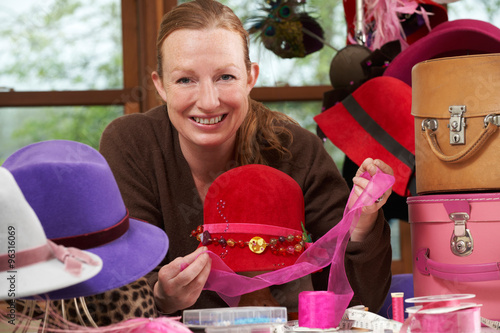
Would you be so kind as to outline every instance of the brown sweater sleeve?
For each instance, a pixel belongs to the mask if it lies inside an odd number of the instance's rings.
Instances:
[[[148,222],[164,229],[162,217],[157,200],[158,195],[153,180],[151,155],[148,149],[153,143],[141,142],[142,138],[150,138],[150,135],[141,135],[141,131],[147,132],[151,130],[148,122],[144,121],[144,116],[132,114],[120,117],[111,122],[104,131],[101,137],[99,151],[106,159],[113,173],[121,192],[125,204],[128,209],[131,216]]]
[[[320,139],[315,135],[304,129],[293,126],[292,130],[294,139],[290,149],[292,153],[292,161],[283,164],[280,168],[291,175],[303,189],[304,194],[306,218],[306,228],[313,236],[313,240],[318,239],[337,224],[342,218],[349,194],[349,188],[337,168],[334,162],[324,148]],[[390,286],[392,253],[390,242],[390,228],[383,215],[381,209],[376,224],[372,233],[362,242],[349,242],[346,251],[345,261],[346,273],[354,293],[351,305],[362,304],[370,308],[372,312],[377,312],[383,303]],[[327,290],[329,268],[325,268],[322,272],[313,275],[313,284],[316,290]]]

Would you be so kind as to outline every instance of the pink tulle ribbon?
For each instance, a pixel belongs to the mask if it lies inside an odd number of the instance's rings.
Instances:
[[[300,327],[327,329],[338,327],[338,323],[335,322],[336,319],[334,315],[336,310],[335,306],[336,298],[335,293],[328,291],[304,291],[299,294],[298,323]]]
[[[405,321],[399,332],[402,333],[406,333],[410,327],[412,333],[423,333],[427,332],[442,333],[453,333],[457,332],[478,333],[481,331],[480,306],[475,306],[459,310],[441,313],[425,313],[424,310],[431,309],[436,309],[444,307],[449,307],[458,306],[461,304],[456,300],[449,300],[451,301],[432,302],[424,304],[417,312],[411,314]]]
[[[372,178],[366,171],[362,176],[370,181],[356,201],[352,203],[355,197],[354,190],[350,194],[348,207],[345,209],[343,218],[338,224],[309,247],[300,255],[295,264],[278,270],[262,274],[251,278],[237,274],[230,269],[219,256],[210,251],[206,251],[212,259],[212,269],[204,288],[206,290],[216,291],[223,300],[230,306],[237,306],[241,295],[274,285],[280,285],[297,279],[317,271],[331,264],[328,287],[328,291],[333,293],[332,301],[334,309],[332,309],[333,317],[331,323],[333,328],[338,325],[354,294],[345,274],[344,259],[346,247],[352,231],[357,223],[363,207],[373,205],[375,200],[383,195],[394,183],[394,177],[384,173],[379,170]]]

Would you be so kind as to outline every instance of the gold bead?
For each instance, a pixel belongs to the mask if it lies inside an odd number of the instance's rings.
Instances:
[[[299,252],[302,252],[303,247],[301,246],[303,245],[297,244],[294,246],[295,252],[301,253]]]

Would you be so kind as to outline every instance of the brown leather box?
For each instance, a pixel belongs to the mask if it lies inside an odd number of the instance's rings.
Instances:
[[[416,190],[418,194],[463,192],[500,190],[500,124],[500,53],[442,58],[420,62],[412,68],[412,112],[415,122]]]

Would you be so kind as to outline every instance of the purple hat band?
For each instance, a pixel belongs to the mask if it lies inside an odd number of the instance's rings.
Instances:
[[[114,176],[103,156],[94,148],[78,142],[62,140],[52,140],[32,144],[20,149],[7,158],[3,166],[11,172],[28,202],[36,213],[48,238],[60,244],[85,249],[101,257],[104,264],[101,273],[86,282],[48,294],[52,299],[87,296],[113,289],[134,281],[153,270],[164,258],[168,249],[168,238],[164,231],[148,223],[130,218]]]
[[[385,76],[391,76],[399,79],[411,86],[411,73],[413,66],[422,61],[438,58],[466,55],[492,53],[500,53],[500,29],[497,27],[487,22],[471,19],[462,19],[444,22],[435,27],[429,34],[412,44],[393,59],[383,74]]]

